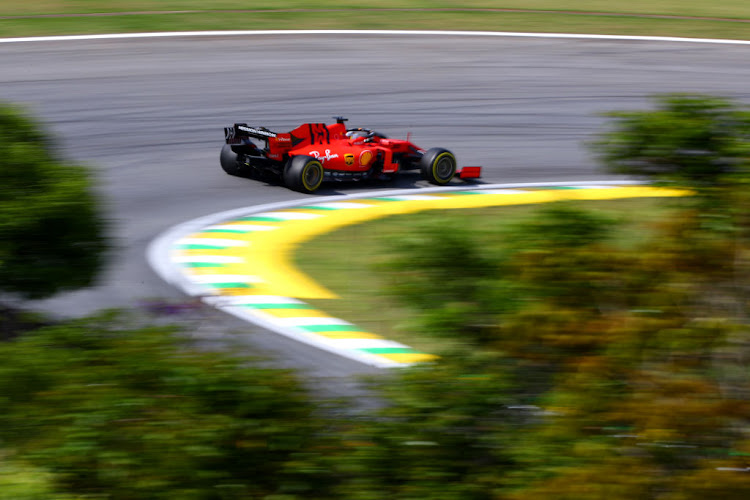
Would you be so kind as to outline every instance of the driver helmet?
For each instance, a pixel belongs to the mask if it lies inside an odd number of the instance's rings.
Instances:
[[[351,129],[346,132],[346,136],[352,139],[354,139],[362,137],[366,137],[369,135],[370,131],[365,129],[359,128],[357,129]]]

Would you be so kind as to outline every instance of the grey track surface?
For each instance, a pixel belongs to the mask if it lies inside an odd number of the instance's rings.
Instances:
[[[185,299],[159,279],[147,265],[144,254],[147,243],[169,227],[207,213],[301,197],[285,188],[227,176],[217,166],[223,126],[239,121],[285,131],[305,121],[328,121],[333,114],[349,116],[349,125],[372,128],[400,138],[412,131],[412,140],[424,147],[442,146],[454,150],[461,164],[485,166],[483,182],[529,182],[613,179],[599,171],[583,144],[604,125],[603,111],[646,108],[648,95],[664,92],[696,92],[718,94],[747,102],[750,97],[750,47],[668,42],[445,37],[411,37],[380,35],[282,35],[274,36],[187,38],[0,44],[0,99],[24,105],[59,138],[67,158],[91,166],[105,201],[116,246],[101,285],[35,304],[53,313],[76,316],[103,308],[132,306],[146,298]],[[350,375],[372,373],[376,370],[262,331],[221,314],[206,312],[195,327],[200,331],[230,331],[239,348],[270,353],[282,365],[299,367],[307,377],[320,378],[337,394],[356,394]],[[321,194],[350,193],[364,190],[424,186],[415,176],[405,176],[393,184],[338,184],[321,190]]]

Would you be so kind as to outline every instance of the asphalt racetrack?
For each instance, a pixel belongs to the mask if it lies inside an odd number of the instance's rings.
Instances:
[[[180,302],[185,297],[161,280],[146,263],[147,244],[170,227],[204,215],[241,207],[295,199],[304,196],[280,186],[226,176],[217,163],[225,126],[239,121],[284,132],[308,121],[329,121],[333,115],[347,116],[351,127],[368,127],[395,137],[407,137],[425,148],[440,146],[453,150],[462,165],[484,165],[482,183],[614,180],[599,169],[584,144],[605,125],[604,111],[647,108],[652,93],[689,92],[719,95],[747,102],[750,98],[750,46],[646,41],[445,36],[283,34],[251,36],[0,43],[0,99],[22,104],[55,134],[69,160],[89,165],[97,178],[116,244],[110,263],[98,286],[45,301],[36,305],[56,314],[79,315],[110,307],[130,307],[151,298]],[[282,365],[299,367],[308,375],[342,383],[333,392],[350,394],[349,376],[379,370],[279,337],[218,312],[201,319],[201,331],[234,331],[232,339],[251,350],[271,353]],[[391,183],[325,184],[316,196],[426,186],[414,173]]]

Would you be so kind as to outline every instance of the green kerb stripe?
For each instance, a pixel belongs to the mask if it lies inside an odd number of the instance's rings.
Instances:
[[[240,234],[244,234],[250,232],[249,230],[241,230],[219,229],[210,229],[210,228],[202,231],[202,232],[207,233],[225,233]]]
[[[224,289],[241,288],[252,288],[253,286],[247,283],[241,283],[237,282],[237,283],[228,282],[226,283],[213,283],[207,284],[216,288]]]
[[[311,332],[322,332],[345,331],[357,331],[360,329],[353,325],[336,325],[315,325],[301,326],[300,328],[304,329]]]
[[[330,211],[341,210],[340,208],[334,207],[316,206],[312,205],[314,206],[306,206],[298,207],[299,209],[304,210],[319,210]]]
[[[199,262],[191,262],[189,263],[183,263],[184,268],[185,267],[192,268],[199,268],[220,267],[224,267],[225,264],[221,263]]]
[[[222,245],[188,244],[184,244],[182,245],[178,245],[178,249],[191,250],[220,250],[228,248],[228,246]]]
[[[363,348],[358,350],[366,352],[373,354],[388,354],[409,353],[418,354],[418,352],[413,349],[408,347],[402,348]]]
[[[238,220],[242,221],[263,222],[283,222],[286,220],[281,218],[267,217],[259,217],[249,216],[251,217],[246,217],[238,219]]]

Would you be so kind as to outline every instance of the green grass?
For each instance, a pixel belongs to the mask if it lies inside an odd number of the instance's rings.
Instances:
[[[746,0],[717,0],[713,2],[693,2],[682,0],[632,0],[627,2],[612,0],[521,0],[463,1],[458,4],[454,1],[424,0],[382,0],[374,4],[358,4],[343,0],[277,0],[269,1],[221,0],[209,2],[202,0],[112,0],[105,2],[98,0],[36,0],[32,2],[23,2],[15,0],[3,0],[0,4],[0,15],[77,14],[111,12],[141,12],[232,10],[277,10],[300,9],[314,10],[327,9],[452,9],[504,9],[582,12],[602,12],[734,18],[746,18],[749,9]]]
[[[96,0],[45,0],[30,2],[0,1],[0,37],[128,32],[247,29],[434,29],[556,32],[750,39],[750,3],[743,0],[720,0],[716,2],[687,2],[675,0],[629,1],[580,0],[567,2],[540,0],[466,1],[457,8],[455,2],[422,0],[378,2],[376,10],[369,4],[356,6],[349,2],[330,0],[321,2],[284,0],[273,2],[252,2],[233,0],[210,2],[191,0],[176,1],[164,0],[145,1],[129,0],[103,2]],[[682,16],[679,19],[646,16]],[[408,9],[396,12],[386,9]]]
[[[413,312],[386,293],[388,283],[384,274],[391,251],[391,242],[413,232],[415,228],[430,226],[439,221],[450,227],[458,223],[477,234],[487,255],[491,256],[502,248],[509,227],[532,215],[540,206],[532,205],[467,210],[433,211],[390,217],[359,225],[349,226],[307,242],[296,251],[295,257],[298,268],[341,297],[341,299],[308,301],[313,305],[333,315],[350,321],[373,332],[429,352],[439,351],[447,345],[445,339],[435,339],[413,328]],[[580,206],[622,223],[622,229],[613,235],[612,244],[631,249],[648,238],[653,223],[681,204],[679,200],[654,198],[599,202],[581,202]]]

